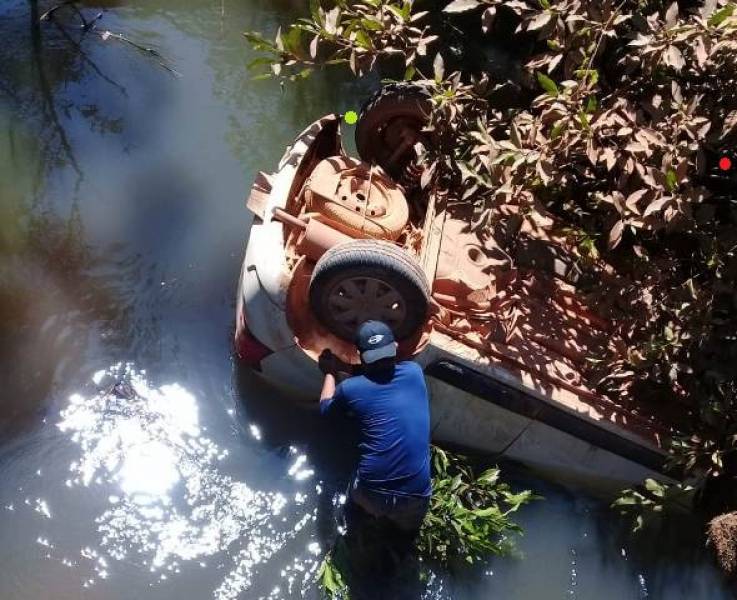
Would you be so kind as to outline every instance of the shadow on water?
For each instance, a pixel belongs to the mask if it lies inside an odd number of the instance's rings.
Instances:
[[[106,276],[104,265],[116,259],[113,247],[107,253],[93,252],[85,242],[85,232],[77,204],[73,202],[65,218],[44,207],[28,207],[20,197],[4,193],[0,229],[0,377],[4,382],[0,407],[0,437],[12,427],[19,427],[44,410],[54,393],[56,383],[69,381],[90,369],[83,364],[86,350],[94,340],[93,329],[106,338],[106,343],[120,346],[124,341],[129,310],[124,276],[113,279]],[[11,169],[19,156],[10,148],[10,159],[2,162]],[[123,267],[121,275],[131,270]]]
[[[204,313],[205,302],[217,301],[218,323],[229,322],[238,251],[246,232],[246,216],[243,210],[240,231],[231,206],[240,206],[248,177],[240,173],[239,189],[234,192],[233,178],[222,175],[273,163],[297,128],[316,115],[336,108],[326,93],[315,93],[318,83],[295,87],[289,100],[275,107],[272,83],[253,90],[245,70],[247,51],[239,30],[258,27],[274,29],[274,5],[260,0],[244,7],[225,0],[218,5],[197,1],[175,11],[168,2],[129,3],[92,0],[54,10],[52,18],[39,20],[56,3],[37,0],[11,0],[0,8],[0,157],[0,286],[0,352],[7,381],[0,404],[0,436],[38,421],[53,401],[58,384],[81,381],[103,362],[85,363],[104,348],[112,357],[122,349],[151,366],[167,362],[167,355],[182,356],[182,328],[163,312],[165,305],[191,323],[194,305]],[[202,62],[202,47],[184,44],[176,52],[166,48],[154,26],[145,33],[105,9],[124,5],[127,20],[169,25],[180,39],[209,39],[206,70],[192,64]],[[183,82],[173,87],[171,74],[160,67],[158,59],[114,38],[101,38],[106,28],[182,62]],[[180,151],[212,136],[208,129],[214,120],[206,110],[215,97],[224,105],[212,113],[227,122],[223,132],[231,150],[206,140],[198,161]],[[189,115],[180,109],[171,117],[164,108],[179,101],[180,88],[202,76],[212,89],[192,87]],[[230,224],[230,232],[205,249],[200,243],[217,238],[224,222]],[[284,1],[282,19],[293,17],[300,7]],[[351,107],[355,90],[337,103]],[[80,27],[102,15],[94,30]],[[222,354],[221,340],[209,346]],[[204,117],[192,122],[192,110]],[[253,144],[254,138],[274,142]]]
[[[26,247],[22,254],[5,254],[0,265],[1,290],[0,296],[0,377],[4,382],[0,415],[0,436],[12,427],[16,430],[35,415],[42,413],[54,394],[56,384],[74,379],[87,370],[83,363],[92,332],[91,322],[100,324],[103,331],[111,333],[107,342],[116,343],[115,337],[124,332],[128,311],[122,286],[95,273],[98,259],[89,255],[80,243],[79,223],[73,214],[67,222],[60,222],[50,215],[36,215],[28,225],[33,244]]]
[[[651,590],[666,590],[671,597],[687,597],[693,594],[693,585],[700,580],[705,584],[702,562],[707,548],[703,516],[682,512],[663,515],[662,520],[648,524],[638,532],[632,533],[633,523],[620,517],[606,505],[596,507],[595,522],[600,537],[606,536],[613,542],[607,546],[608,552],[602,552],[602,563],[615,564],[624,557],[634,565],[639,565],[637,576],[645,593]],[[726,597],[726,589],[722,592],[715,589],[713,593],[714,597]]]

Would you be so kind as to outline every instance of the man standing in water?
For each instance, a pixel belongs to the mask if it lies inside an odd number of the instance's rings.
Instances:
[[[396,361],[397,345],[390,327],[380,321],[367,321],[358,328],[356,343],[361,361],[360,374],[349,377],[336,385],[336,375],[345,365],[328,350],[321,354],[319,364],[325,376],[320,399],[320,410],[323,415],[341,412],[357,422],[359,434],[359,465],[349,490],[349,502],[375,518],[385,518],[405,535],[416,537],[428,508],[431,491],[429,439],[430,435],[429,402],[422,369],[414,361]]]

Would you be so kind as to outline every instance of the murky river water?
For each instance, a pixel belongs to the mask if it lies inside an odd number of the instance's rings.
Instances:
[[[244,68],[251,56],[240,34],[249,29],[273,30],[304,3],[284,0],[188,0],[86,3],[81,12],[88,20],[105,10],[96,30],[83,33],[73,10],[59,9],[54,22],[36,23],[51,4],[6,0],[0,9],[0,559],[1,599],[276,598],[316,595],[311,583],[322,551],[333,532],[333,512],[351,466],[333,433],[313,417],[292,412],[277,394],[234,367],[230,354],[234,290],[249,220],[242,201],[257,169],[271,168],[295,133],[322,113],[357,107],[372,83],[359,85],[326,73],[281,92],[277,84],[251,81]],[[723,583],[698,546],[672,551],[670,537],[629,542],[606,506],[539,481],[524,479],[547,498],[520,513],[526,533],[519,546],[524,558],[495,559],[487,568],[455,580],[439,574],[427,597],[470,599],[483,598],[727,598]],[[106,29],[161,52],[160,59],[111,36],[100,36]]]

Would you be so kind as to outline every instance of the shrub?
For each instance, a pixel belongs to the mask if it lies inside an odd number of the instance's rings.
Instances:
[[[418,155],[424,183],[444,187],[475,207],[474,228],[487,232],[503,215],[516,214],[525,226],[538,230],[577,259],[587,285],[581,290],[599,310],[619,324],[618,334],[625,343],[589,359],[589,377],[604,395],[621,404],[649,397],[687,417],[673,433],[673,459],[699,480],[737,474],[734,447],[736,422],[733,405],[737,383],[737,179],[723,176],[715,161],[725,151],[737,162],[733,149],[737,136],[737,3],[726,0],[706,0],[702,2],[543,0],[455,0],[420,11],[421,2],[380,0],[338,1],[328,10],[311,1],[311,17],[300,19],[272,42],[259,34],[247,35],[256,48],[267,53],[256,65],[268,65],[270,75],[294,79],[326,64],[346,63],[358,77],[400,56],[406,79],[423,81],[432,91],[434,107],[429,130],[433,143]],[[491,44],[504,37],[519,50],[520,74],[513,83],[495,78],[490,71],[455,60],[476,42]],[[509,102],[498,103],[498,93],[511,85],[519,92]],[[466,30],[459,37],[453,19],[461,19]],[[445,65],[455,62],[460,68],[448,75]]]

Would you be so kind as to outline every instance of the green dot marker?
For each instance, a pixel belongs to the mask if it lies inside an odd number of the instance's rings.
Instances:
[[[355,111],[351,110],[348,110],[344,115],[344,120],[347,124],[352,125],[356,124],[358,120],[358,115]]]

